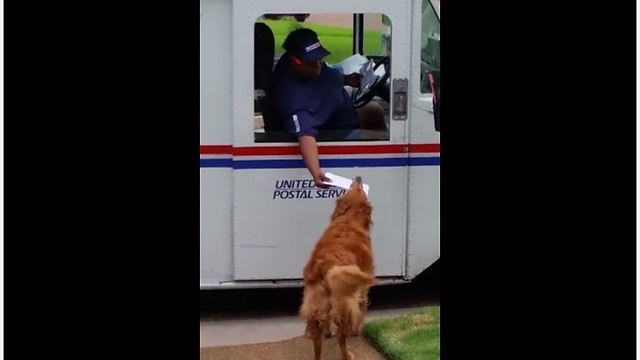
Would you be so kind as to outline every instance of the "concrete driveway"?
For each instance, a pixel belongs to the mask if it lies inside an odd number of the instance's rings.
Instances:
[[[305,325],[297,315],[301,297],[301,289],[289,289],[213,291],[201,293],[200,306],[200,360],[301,360],[313,358],[313,349],[311,341],[302,337]],[[428,305],[436,305],[440,304],[439,281],[440,277],[439,264],[433,266],[411,284],[373,287],[370,296],[370,304],[366,319],[371,319],[408,313]],[[365,340],[359,337],[348,339],[356,360],[385,360]],[[339,354],[335,338],[325,339],[322,360],[340,360]]]
[[[201,321],[201,339],[200,360],[229,360],[233,359],[252,360],[301,360],[313,358],[313,348],[312,343],[309,339],[302,337],[304,330],[304,325],[298,317],[292,316],[281,316],[272,318],[256,318],[236,320],[208,321]],[[363,337],[354,337],[348,339],[348,345],[357,360],[386,360]],[[332,359],[340,360],[340,353],[335,337],[323,341],[323,354],[322,359],[328,360]],[[369,313],[369,319],[387,316],[392,316],[414,311],[417,307],[399,309],[375,310]]]

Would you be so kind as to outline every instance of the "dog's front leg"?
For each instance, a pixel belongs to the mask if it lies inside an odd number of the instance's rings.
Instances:
[[[305,332],[306,337],[310,338],[313,342],[314,356],[314,360],[320,360],[321,358],[322,349],[323,341],[324,323],[317,319],[308,319]]]
[[[328,320],[324,322],[324,334],[325,338],[331,338],[333,335],[331,330],[332,326],[332,321]]]
[[[318,335],[313,338],[314,352],[314,360],[321,360],[323,338],[322,334],[318,331]]]
[[[348,328],[340,328],[337,335],[338,337],[338,342],[341,354],[341,356],[342,360],[354,360],[353,354],[348,350],[347,345],[347,337],[349,336],[349,332],[350,332]]]

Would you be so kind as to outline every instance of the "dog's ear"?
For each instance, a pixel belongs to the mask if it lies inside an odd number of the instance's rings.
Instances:
[[[334,211],[331,217],[331,220],[333,220],[339,216],[340,216],[346,213],[348,209],[348,203],[346,199],[342,196],[336,200],[336,205],[334,209]]]
[[[361,217],[362,222],[367,228],[373,224],[372,219],[372,207],[369,202],[366,202],[366,203],[362,205],[359,211],[359,213]]]

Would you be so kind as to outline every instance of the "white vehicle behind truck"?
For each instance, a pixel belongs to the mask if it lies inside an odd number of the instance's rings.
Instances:
[[[439,87],[440,55],[439,5],[433,0],[371,0],[363,1],[323,0],[201,0],[201,256],[200,289],[244,287],[302,286],[302,269],[318,237],[327,225],[336,199],[345,191],[338,188],[323,189],[316,187],[300,155],[298,144],[284,134],[265,130],[264,97],[274,64],[283,51],[281,45],[288,32],[297,26],[313,28],[331,54],[326,60],[329,65],[337,65],[346,59],[372,59],[376,65],[376,80],[368,90],[352,93],[357,107],[372,101],[384,108],[388,132],[359,141],[319,140],[320,165],[323,170],[350,178],[361,176],[370,187],[369,198],[374,208],[372,238],[377,278],[384,284],[410,281],[440,258],[440,136],[433,112],[433,86],[429,79],[436,78]],[[351,19],[350,24],[313,23],[315,14]]]

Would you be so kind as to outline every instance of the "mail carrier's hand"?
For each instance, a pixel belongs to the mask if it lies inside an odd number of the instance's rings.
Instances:
[[[322,188],[327,188],[331,186],[330,184],[326,184],[332,182],[329,178],[325,176],[324,172],[320,171],[319,171],[315,174],[313,174],[313,179],[316,186]]]
[[[358,73],[352,73],[350,74],[345,76],[345,84],[356,88],[360,86],[360,80],[362,77],[362,75]]]

